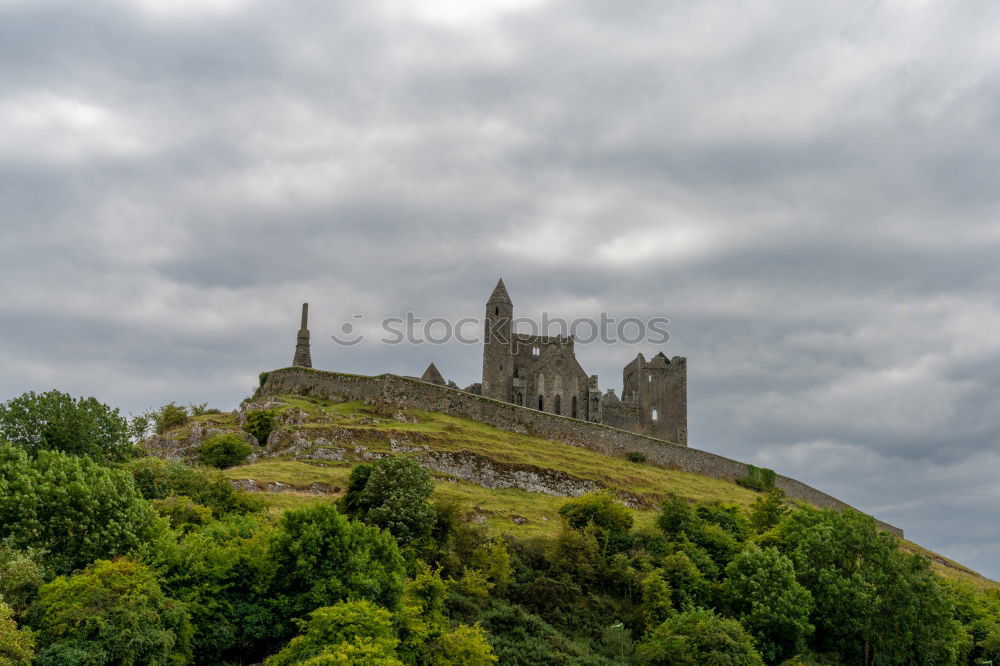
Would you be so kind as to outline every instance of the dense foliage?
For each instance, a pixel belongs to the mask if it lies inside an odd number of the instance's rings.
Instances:
[[[209,438],[201,444],[198,450],[198,462],[208,466],[223,469],[244,463],[253,450],[253,446],[240,436],[234,433],[224,433]]]
[[[47,554],[47,564],[58,573],[67,573],[97,559],[131,553],[154,540],[165,528],[148,502],[144,501],[130,476],[125,472],[103,466],[85,456],[73,456],[55,451],[40,450],[32,460],[22,448],[0,443],[0,537],[14,547],[43,549]]]
[[[110,408],[94,398],[74,398],[58,391],[53,390],[40,394],[29,392],[0,405],[0,439],[5,439],[34,455],[45,449],[89,456],[97,460],[125,460],[136,452],[131,443],[132,432],[126,419],[120,415],[118,410]]]
[[[147,457],[121,462],[104,447],[91,454],[72,444],[29,446],[26,439],[0,445],[0,664],[365,664],[430,666],[672,664],[898,665],[1000,663],[1000,593],[941,580],[923,556],[908,553],[867,516],[791,506],[776,489],[760,495],[748,510],[718,501],[696,505],[667,494],[652,526],[636,527],[633,512],[608,491],[565,501],[560,529],[554,536],[519,540],[492,534],[456,504],[430,504],[430,475],[405,455],[355,466],[345,493],[337,503],[318,498],[278,516],[264,511],[260,498],[237,490],[215,469]],[[111,414],[112,409],[90,406],[92,413]],[[192,405],[184,418],[207,409]],[[84,433],[86,441],[100,441],[98,434]],[[71,412],[78,404],[56,400]]]

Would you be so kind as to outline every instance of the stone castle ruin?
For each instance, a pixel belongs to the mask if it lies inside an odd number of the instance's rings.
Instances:
[[[573,337],[522,334],[514,330],[513,304],[501,278],[486,303],[482,382],[466,387],[466,391],[516,405],[567,417],[606,425],[687,446],[687,401],[686,358],[677,356],[668,359],[661,351],[648,360],[640,353],[624,368],[622,397],[618,397],[612,388],[602,394],[599,388],[597,375],[587,375],[575,356]],[[312,368],[307,324],[308,304],[303,304],[301,321],[292,366]],[[454,382],[447,382],[432,362],[419,380],[458,389]]]
[[[487,301],[486,310],[481,395],[519,405],[643,434],[687,446],[686,358],[676,356],[669,360],[661,351],[648,361],[641,353],[623,369],[623,394],[619,399],[611,388],[603,395],[598,387],[598,375],[587,375],[576,358],[573,337],[522,334],[513,330],[513,304],[501,278]]]

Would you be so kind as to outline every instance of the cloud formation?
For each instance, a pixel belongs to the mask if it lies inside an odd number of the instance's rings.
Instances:
[[[357,312],[373,327],[385,315],[475,316],[500,274],[522,315],[671,317],[672,339],[665,352],[688,356],[691,445],[768,466],[802,479],[904,528],[910,538],[1000,579],[1000,538],[996,518],[1000,448],[1000,267],[1000,186],[1000,45],[993,34],[1000,6],[983,1],[810,3],[491,1],[336,2],[8,0],[0,3],[0,217],[4,225],[0,290],[0,395],[52,388],[93,395],[136,413],[174,399],[232,407],[246,394],[258,371],[290,362],[299,302],[311,301],[315,365],[349,371],[419,373],[430,359],[462,385],[478,379],[479,349],[462,345],[337,348],[325,336]],[[585,368],[613,388],[636,349],[590,345],[577,351]]]

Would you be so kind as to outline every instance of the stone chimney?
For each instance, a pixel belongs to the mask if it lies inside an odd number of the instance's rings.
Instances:
[[[301,317],[301,326],[297,335],[297,341],[292,365],[296,367],[302,367],[311,368],[310,337],[307,321],[308,317],[308,303],[303,303]]]

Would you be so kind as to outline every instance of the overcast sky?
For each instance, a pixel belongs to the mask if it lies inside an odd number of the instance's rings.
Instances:
[[[1000,579],[1000,267],[1000,39],[1000,4],[989,0],[867,2],[427,0],[381,2],[194,0],[97,1],[0,0],[0,398],[51,388],[92,395],[134,414],[173,400],[234,408],[256,383],[257,372],[290,364],[301,302],[310,301],[314,365],[330,370],[419,374],[430,360],[462,386],[480,379],[480,347],[380,344],[377,323],[386,316],[478,316],[498,277],[503,276],[519,315],[670,317],[671,342],[663,346],[580,345],[583,368],[620,392],[621,369],[638,351],[688,357],[691,446],[766,466],[814,485],[903,528],[911,539]],[[373,335],[354,348],[337,347],[328,336],[349,319]]]

